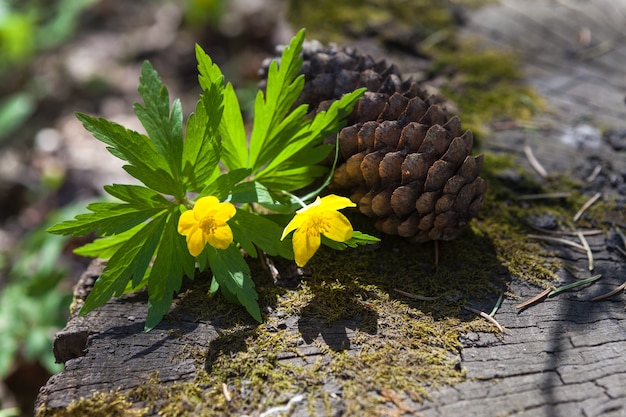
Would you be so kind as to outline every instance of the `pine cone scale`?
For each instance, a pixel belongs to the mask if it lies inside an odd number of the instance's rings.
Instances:
[[[347,118],[347,125],[339,133],[339,158],[330,186],[334,192],[348,196],[356,203],[359,211],[375,219],[375,226],[384,233],[397,235],[421,242],[432,240],[448,240],[457,237],[481,207],[487,183],[479,176],[483,163],[483,156],[472,156],[473,136],[470,131],[463,131],[459,117],[449,115],[441,98],[427,94],[418,83],[403,79],[396,66],[361,55],[358,51],[331,46],[325,49],[320,43],[304,44],[302,73],[305,77],[305,86],[298,102],[309,104],[310,111],[314,113],[328,109],[333,101],[357,88],[366,87],[366,91]],[[336,137],[327,138],[326,143],[336,143]]]

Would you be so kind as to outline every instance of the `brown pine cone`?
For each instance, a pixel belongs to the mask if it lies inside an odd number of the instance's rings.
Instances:
[[[473,137],[471,131],[462,131],[460,119],[456,116],[450,117],[439,98],[427,94],[416,82],[403,81],[397,67],[360,55],[354,50],[340,49],[335,46],[324,48],[318,43],[305,43],[303,52],[304,60],[305,87],[299,101],[308,104],[314,113],[328,108],[332,102],[347,93],[361,87],[368,89],[348,118],[348,125],[339,132],[340,158],[330,187],[335,193],[348,195],[362,213],[376,219],[376,227],[384,233],[406,237],[416,241],[449,240],[458,236],[472,217],[476,215],[482,203],[487,183],[478,176],[483,163],[483,156],[471,156]],[[336,142],[334,137],[327,140],[332,143]]]

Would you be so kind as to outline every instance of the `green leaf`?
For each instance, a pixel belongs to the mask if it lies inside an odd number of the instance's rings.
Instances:
[[[229,299],[229,295],[234,295],[239,303],[244,306],[250,315],[259,322],[262,322],[261,313],[257,301],[258,295],[254,289],[254,283],[250,277],[250,273],[249,268],[242,255],[235,245],[231,245],[225,250],[216,249],[209,245],[207,247],[209,263],[214,278],[219,285],[226,298]]]
[[[222,140],[224,150],[222,160],[227,168],[231,170],[248,167],[249,161],[247,137],[239,102],[231,83],[227,83],[224,95],[224,108],[222,120],[219,130]]]
[[[128,206],[141,210],[141,209],[158,208],[165,209],[173,204],[160,194],[146,187],[136,185],[116,184],[111,185],[105,185],[104,188],[107,193],[125,202],[129,203]]]
[[[114,235],[96,239],[92,242],[75,249],[73,252],[78,255],[88,257],[104,259],[108,259],[112,256],[133,236],[148,223],[142,223],[124,232]]]
[[[193,272],[195,268],[195,260],[189,253],[186,247],[184,238],[177,231],[177,226],[180,213],[174,212],[170,217],[165,227],[155,260],[148,277],[148,290],[149,296],[148,313],[144,330],[149,331],[157,325],[170,308],[174,293],[180,290],[183,275]]]
[[[212,182],[207,185],[201,192],[198,197],[209,196],[216,196],[220,201],[224,200],[232,193],[235,186],[251,174],[251,169],[240,168],[223,174],[218,177]]]
[[[187,190],[199,192],[206,183],[219,174],[218,165],[222,151],[221,143],[218,137],[218,128],[222,118],[223,106],[223,89],[221,78],[219,82],[208,85],[196,107],[196,112],[189,117],[187,125],[187,131],[183,149],[183,176]]]
[[[362,233],[358,231],[354,231],[352,238],[347,241],[343,242],[337,242],[327,238],[322,235],[322,239],[321,243],[333,249],[338,250],[343,250],[348,247],[352,248],[356,248],[358,246],[377,243],[380,242],[380,239],[374,236]]]
[[[307,111],[307,105],[301,105],[274,126],[267,133],[268,135],[263,144],[259,149],[254,152],[251,140],[251,156],[256,155],[251,164],[256,171],[261,171],[265,170],[267,165],[272,163],[275,158],[284,157],[292,153],[285,153],[290,143],[299,141],[304,137],[303,126],[308,126],[311,122],[305,118]],[[264,102],[259,99],[261,92],[260,93],[257,97],[257,105],[255,105],[255,122],[254,127],[257,127],[256,116],[260,105]],[[255,132],[253,127],[253,134]]]
[[[118,234],[130,229],[164,211],[164,208],[151,208],[139,210],[129,204],[109,203],[92,203],[86,207],[93,213],[86,213],[77,215],[74,220],[68,220],[53,226],[46,230],[50,233],[66,235],[83,236],[95,232],[104,235]]]
[[[363,95],[367,89],[361,88],[349,93],[345,94],[338,100],[333,102],[327,111],[323,111],[318,113],[308,129],[313,136],[324,137],[338,132],[345,124],[346,117],[350,114],[358,101]]]
[[[309,185],[315,177],[321,175],[319,168],[310,170],[305,168],[314,166],[328,156],[332,146],[322,144],[324,138],[339,131],[345,124],[345,119],[366,89],[363,88],[344,95],[340,100],[334,101],[328,110],[317,114],[312,123],[300,126],[300,131],[291,134],[289,141],[283,145],[283,149],[256,175],[255,179],[264,183],[270,188],[277,188],[278,184],[282,184],[284,189],[288,191],[299,189]]]
[[[128,282],[132,279],[134,284],[140,282],[146,272],[161,238],[167,217],[166,215],[161,215],[142,228],[122,245],[109,260],[102,274],[96,281],[79,314],[83,315],[104,304],[114,295],[122,295]]]
[[[222,161],[229,170],[248,167],[248,148],[245,127],[238,100],[231,84],[229,82],[223,91],[223,109],[221,121],[219,128],[219,133],[222,137]],[[223,85],[224,79],[223,75],[218,66],[214,64],[210,58],[199,45],[196,45],[196,57],[198,62],[199,78],[199,82],[203,90],[206,92],[211,90],[212,86],[220,84]]]
[[[229,201],[234,204],[239,204],[258,203],[271,210],[281,212],[292,212],[301,206],[297,204],[293,204],[288,197],[281,196],[271,191],[264,185],[256,181],[249,181],[240,183],[233,187],[231,197]]]
[[[233,231],[234,239],[251,257],[257,257],[256,247],[260,248],[262,251],[271,256],[280,256],[286,259],[293,259],[294,256],[292,248],[291,242],[283,241],[280,240],[284,227],[262,216],[238,209],[236,214],[228,223]]]
[[[182,139],[182,106],[179,100],[174,101],[170,110],[169,94],[167,89],[163,84],[157,73],[148,61],[143,62],[138,91],[144,102],[145,106],[135,102],[134,109],[135,113],[141,122],[156,150],[168,164],[170,173],[174,179],[180,179],[182,151],[183,146]]]
[[[254,113],[254,123],[250,141],[250,147],[249,166],[255,170],[260,169],[266,163],[280,153],[293,133],[295,128],[305,123],[306,106],[300,106],[288,116],[304,85],[304,75],[298,75],[303,61],[301,54],[305,31],[301,29],[284,50],[280,60],[280,67],[275,60],[270,64],[267,81],[266,93],[259,91],[255,100]]]
[[[93,134],[95,138],[110,146],[106,148],[115,156],[130,163],[123,167],[127,172],[139,180],[149,188],[161,193],[183,198],[185,191],[180,183],[172,176],[167,162],[157,151],[152,141],[146,136],[125,128],[115,123],[102,118],[96,118],[80,113],[76,116],[83,124],[85,128]]]
[[[328,168],[320,165],[314,165],[312,166],[306,166],[272,173],[272,174],[265,175],[259,180],[266,186],[271,189],[290,191],[298,190],[306,187],[312,183],[314,179],[323,176],[328,172]]]

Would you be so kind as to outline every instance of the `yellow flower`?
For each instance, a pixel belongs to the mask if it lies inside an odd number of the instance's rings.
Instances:
[[[192,210],[188,210],[182,213],[179,219],[178,226],[178,232],[186,237],[187,246],[192,256],[198,256],[203,250],[207,243],[218,249],[227,249],[233,240],[233,234],[231,229],[226,222],[235,215],[236,209],[233,204],[226,202],[220,203],[218,199],[213,196],[199,198]]]
[[[311,258],[320,246],[321,240],[321,235],[338,242],[345,242],[353,236],[353,228],[348,219],[337,210],[347,207],[356,207],[354,203],[347,198],[334,195],[330,195],[322,198],[318,197],[313,203],[297,211],[295,216],[285,228],[281,237],[282,241],[291,231],[296,230],[293,237],[293,246],[296,264],[303,267]]]

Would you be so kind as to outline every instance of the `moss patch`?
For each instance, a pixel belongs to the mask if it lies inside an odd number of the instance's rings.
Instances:
[[[458,106],[465,128],[471,129],[478,138],[489,132],[494,121],[509,121],[528,120],[546,106],[543,101],[534,90],[526,85],[522,80],[517,59],[513,54],[494,50],[478,50],[471,43],[437,51],[431,71],[433,77],[445,74],[451,79],[442,89],[442,95]]]
[[[95,417],[137,417],[142,416],[147,412],[147,408],[141,408],[133,407],[133,403],[124,395],[117,391],[112,392],[96,392],[90,397],[72,401],[65,409],[42,409],[37,412],[37,417],[82,417],[86,416]]]
[[[342,1],[322,0],[311,2],[290,0],[288,19],[294,26],[307,28],[309,36],[323,42],[344,41],[348,38],[358,38],[378,36],[382,43],[393,41],[408,42],[412,40],[423,40],[434,33],[443,32],[450,34],[454,25],[454,16],[451,9],[460,5],[475,8],[495,1],[491,0],[474,0],[452,1],[428,0],[346,0]]]

